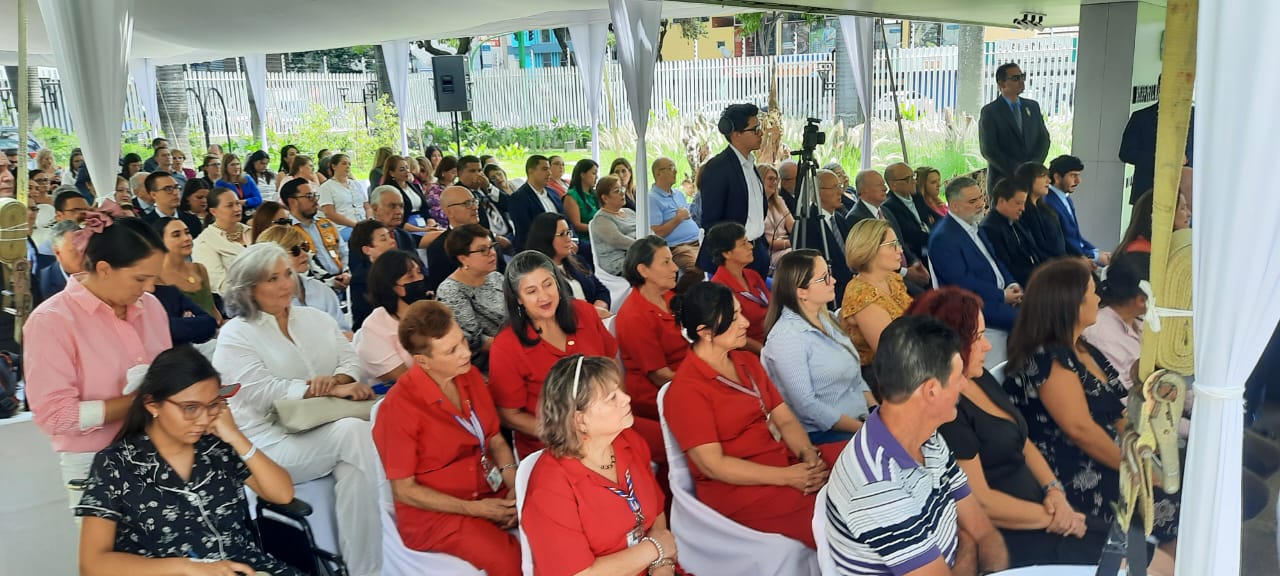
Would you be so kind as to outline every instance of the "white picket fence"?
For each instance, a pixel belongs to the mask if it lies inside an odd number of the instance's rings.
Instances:
[[[672,107],[683,115],[693,114],[713,120],[727,104],[737,102],[768,103],[770,77],[777,80],[779,105],[787,116],[831,118],[834,114],[834,90],[853,90],[853,86],[836,86],[833,54],[658,62],[653,85],[652,114],[662,116]],[[580,76],[576,67],[520,69],[496,68],[471,73],[472,118],[501,127],[560,124],[589,125]],[[377,111],[370,104],[377,92],[376,76],[371,73],[271,73],[267,77],[268,103],[267,122],[276,133],[298,133],[310,109],[320,108],[331,112],[328,129],[336,132],[363,129],[362,120]],[[984,50],[984,100],[995,98],[994,70],[1004,62],[1017,62],[1028,77],[1026,97],[1038,100],[1048,116],[1070,114],[1074,101],[1076,36],[988,42]],[[956,46],[930,48],[892,49],[888,52],[901,103],[927,115],[955,106],[958,56]],[[251,135],[250,111],[246,83],[239,72],[189,71],[187,77],[191,129],[206,132],[215,140]],[[436,112],[430,73],[410,74],[407,124],[416,129],[428,121],[447,125],[451,120],[450,114]],[[602,101],[602,124],[630,126],[631,118],[618,63],[606,65]],[[892,97],[884,51],[878,51],[872,79],[878,117],[892,118]],[[72,127],[55,80],[42,93],[50,112],[44,122],[70,132]],[[125,129],[146,125],[136,92],[131,85],[126,108]],[[0,97],[4,97],[5,116],[16,119],[8,86],[0,76]]]

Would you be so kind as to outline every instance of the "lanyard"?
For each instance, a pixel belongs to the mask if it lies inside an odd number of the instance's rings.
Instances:
[[[624,499],[635,516],[636,524],[633,534],[643,534],[645,518],[638,500],[635,495],[630,470],[628,469],[625,474],[626,492],[611,486],[605,486],[609,491]]]
[[[468,399],[466,406],[469,411],[469,419],[464,419],[458,416],[453,416],[459,425],[478,440],[482,465],[487,468],[488,457],[484,431],[476,413]]]
[[[762,395],[753,377],[747,372],[746,376],[752,387],[748,389],[720,375],[716,375],[716,380],[729,387],[757,399],[759,403],[760,409],[766,421],[770,422],[770,416],[763,402]]]
[[[761,306],[769,306],[769,297],[768,292],[761,290],[757,293],[753,293],[748,290],[738,292],[738,294],[749,301]]]

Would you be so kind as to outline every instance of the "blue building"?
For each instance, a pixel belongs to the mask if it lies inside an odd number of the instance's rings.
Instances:
[[[563,53],[551,29],[522,31],[513,33],[508,48],[508,54],[519,61],[521,53],[521,44],[523,43],[524,60],[521,65],[528,68],[553,67],[558,67],[562,65]]]

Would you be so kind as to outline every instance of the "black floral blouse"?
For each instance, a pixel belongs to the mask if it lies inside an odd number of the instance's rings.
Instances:
[[[75,511],[76,515],[102,518],[117,522],[114,551],[154,558],[183,558],[238,561],[275,576],[302,575],[296,570],[260,550],[247,522],[247,508],[243,485],[250,475],[248,467],[228,444],[211,435],[204,436],[195,444],[195,457],[189,481],[184,481],[160,455],[148,436],[141,435],[116,442],[96,455],[82,498]]]
[[[1005,390],[1024,418],[1028,427],[1028,437],[1040,450],[1056,477],[1064,483],[1067,500],[1077,511],[1102,520],[1108,526],[1115,521],[1114,504],[1120,500],[1119,472],[1095,461],[1071,440],[1049,414],[1039,395],[1039,389],[1047,380],[1055,362],[1075,373],[1080,380],[1092,419],[1115,440],[1119,434],[1115,423],[1124,416],[1123,398],[1127,395],[1117,371],[1100,351],[1084,342],[1093,360],[1108,377],[1104,382],[1089,371],[1073,350],[1065,348],[1042,349],[1032,356],[1028,365],[1018,372],[1009,374],[1004,383]],[[1178,529],[1179,500],[1177,495],[1169,496],[1158,490],[1155,506],[1154,533],[1162,542],[1176,537]]]

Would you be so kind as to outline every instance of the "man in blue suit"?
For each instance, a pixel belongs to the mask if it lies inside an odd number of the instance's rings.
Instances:
[[[1074,204],[1070,197],[1081,182],[1081,174],[1084,169],[1084,164],[1079,158],[1068,155],[1062,155],[1052,160],[1049,165],[1050,191],[1044,199],[1058,214],[1067,249],[1067,253],[1087,257],[1100,266],[1106,266],[1110,261],[1110,252],[1100,250],[1082,236]]]
[[[706,162],[700,170],[700,223],[703,229],[709,229],[719,222],[730,221],[745,225],[747,239],[754,244],[754,262],[749,266],[763,277],[769,276],[770,257],[767,242],[764,235],[764,220],[766,209],[763,181],[756,170],[756,161],[753,152],[761,146],[763,129],[758,118],[759,110],[754,104],[733,104],[723,110],[716,129],[728,140],[728,146],[720,153]],[[698,264],[704,271],[713,272],[715,268],[711,261],[711,255],[704,249],[699,253]]]
[[[508,213],[515,228],[513,236],[514,251],[518,252],[524,250],[525,237],[534,219],[539,215],[546,212],[557,212],[564,215],[562,200],[556,192],[546,187],[550,176],[550,162],[547,157],[540,155],[531,155],[525,164],[526,182],[507,199]]]
[[[53,258],[41,263],[41,268],[35,272],[39,301],[43,301],[62,291],[65,287],[69,276],[83,271],[83,254],[76,249],[71,241],[71,234],[81,228],[74,220],[63,220],[54,225],[51,237]]]
[[[931,264],[938,284],[959,286],[978,294],[983,300],[983,312],[988,327],[1007,332],[1011,330],[1016,316],[1015,306],[1021,302],[1023,291],[1006,268],[996,259],[993,245],[979,225],[986,197],[975,179],[960,176],[947,184],[946,193],[950,215],[938,222],[931,234],[928,244]]]

